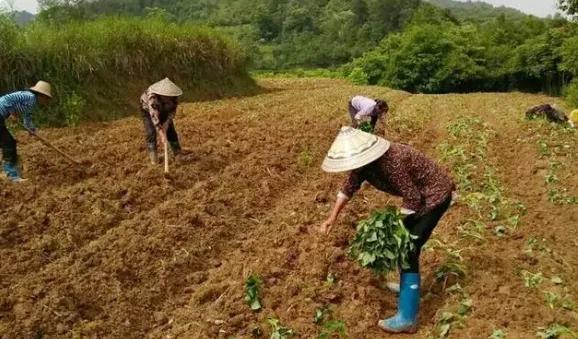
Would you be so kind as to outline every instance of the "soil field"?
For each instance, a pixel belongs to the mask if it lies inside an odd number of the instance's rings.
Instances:
[[[86,164],[76,169],[26,134],[16,134],[29,183],[14,185],[0,181],[0,338],[250,338],[260,330],[267,339],[272,334],[267,318],[275,318],[294,331],[297,338],[316,338],[324,329],[312,321],[316,310],[326,305],[331,311],[330,318],[345,323],[347,338],[396,338],[380,331],[376,321],[396,313],[396,297],[382,288],[382,282],[347,258],[346,251],[357,221],[374,209],[400,202],[368,186],[353,200],[329,236],[319,235],[314,229],[324,221],[345,176],[324,174],[319,167],[339,128],[348,123],[347,99],[358,93],[387,99],[392,109],[386,126],[378,132],[391,140],[409,143],[448,166],[461,186],[460,199],[441,222],[422,257],[423,290],[419,332],[413,337],[498,338],[534,338],[548,330],[570,333],[578,330],[578,207],[574,199],[578,194],[578,135],[574,130],[524,118],[523,112],[531,105],[558,100],[544,96],[523,94],[416,95],[377,87],[357,87],[339,80],[261,80],[265,93],[250,97],[183,105],[175,123],[187,153],[176,160],[168,177],[162,176],[162,166],[148,165],[140,119],[134,118],[73,129],[41,130],[41,134]],[[262,277],[262,310],[254,314],[244,302],[244,282],[251,273]]]

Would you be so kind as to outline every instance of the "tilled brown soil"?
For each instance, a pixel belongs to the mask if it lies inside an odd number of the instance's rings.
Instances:
[[[333,318],[344,321],[349,338],[387,338],[376,326],[378,320],[396,312],[396,297],[382,289],[376,277],[345,257],[356,221],[376,208],[399,201],[368,188],[358,195],[330,236],[320,236],[314,230],[326,217],[343,177],[325,174],[318,168],[340,125],[347,124],[346,99],[358,93],[384,97],[393,107],[385,133],[389,139],[409,143],[438,159],[437,145],[447,139],[447,125],[461,116],[479,116],[494,132],[487,151],[508,196],[523,203],[527,210],[517,230],[498,238],[489,225],[483,242],[465,241],[456,229],[470,213],[463,202],[450,209],[433,236],[460,249],[468,273],[457,281],[473,303],[461,326],[452,325],[450,338],[487,338],[496,329],[503,329],[510,338],[532,338],[540,328],[556,323],[578,330],[578,317],[575,309],[549,308],[544,292],[555,292],[575,301],[578,290],[576,269],[578,265],[578,208],[576,204],[558,205],[550,202],[545,176],[549,160],[539,150],[540,141],[549,145],[561,167],[557,175],[570,194],[578,194],[577,134],[546,123],[522,119],[527,106],[556,99],[527,94],[416,95],[374,87],[359,88],[337,80],[263,80],[266,93],[251,97],[184,105],[175,123],[187,153],[172,164],[170,176],[164,178],[161,167],[147,163],[140,120],[133,118],[75,129],[44,130],[40,133],[86,164],[76,169],[30,137],[18,135],[28,183],[19,186],[0,182],[0,338],[249,338],[257,326],[269,337],[268,317],[278,318],[301,338],[316,338],[321,328],[312,322],[315,309],[329,304]],[[446,255],[435,248],[423,254],[424,296],[418,338],[438,334],[440,314],[458,302],[433,276]],[[251,272],[262,276],[263,311],[254,314],[243,301],[244,281]],[[544,280],[537,288],[525,287],[520,271],[542,272]],[[527,250],[534,238],[542,245],[539,249]],[[329,272],[338,278],[334,285],[326,283]],[[558,276],[563,283],[550,281]]]

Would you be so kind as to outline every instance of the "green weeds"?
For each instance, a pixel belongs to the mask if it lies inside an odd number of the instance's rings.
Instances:
[[[255,275],[251,275],[245,282],[245,301],[252,311],[259,311],[262,307],[259,296],[260,289],[262,285],[262,281],[259,277]]]

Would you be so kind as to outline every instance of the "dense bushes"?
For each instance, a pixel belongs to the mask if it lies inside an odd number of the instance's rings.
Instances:
[[[0,80],[0,92],[6,92],[27,86],[39,79],[50,81],[55,86],[57,99],[51,114],[41,116],[51,124],[73,124],[81,120],[101,120],[115,117],[138,104],[138,96],[147,84],[167,76],[183,83],[187,94],[194,97],[205,97],[225,94],[238,83],[251,86],[250,78],[245,71],[246,59],[239,47],[212,30],[187,24],[173,24],[160,19],[154,19],[109,17],[87,22],[72,22],[56,25],[45,23],[36,23],[21,30],[5,18],[0,18],[0,67],[3,71]]]
[[[431,6],[422,6],[416,13],[413,20],[403,32],[389,35],[373,50],[368,52],[345,67],[346,73],[354,72],[367,74],[368,83],[389,86],[414,92],[437,93],[519,89],[527,91],[543,91],[558,95],[578,71],[578,42],[575,26],[563,20],[543,20],[529,17],[522,20],[507,21],[503,16],[484,24],[460,23],[447,16],[447,13]]]

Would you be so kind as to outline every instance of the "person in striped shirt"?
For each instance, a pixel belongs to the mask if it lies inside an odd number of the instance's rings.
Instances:
[[[6,127],[6,121],[9,117],[22,118],[22,122],[27,131],[32,134],[36,133],[36,129],[32,122],[32,114],[33,110],[37,104],[46,104],[52,96],[50,83],[39,81],[35,86],[27,90],[14,92],[0,97],[0,145],[2,149],[3,165],[3,169],[8,179],[14,182],[20,182],[25,181],[21,176],[18,166],[18,158],[16,141]]]

